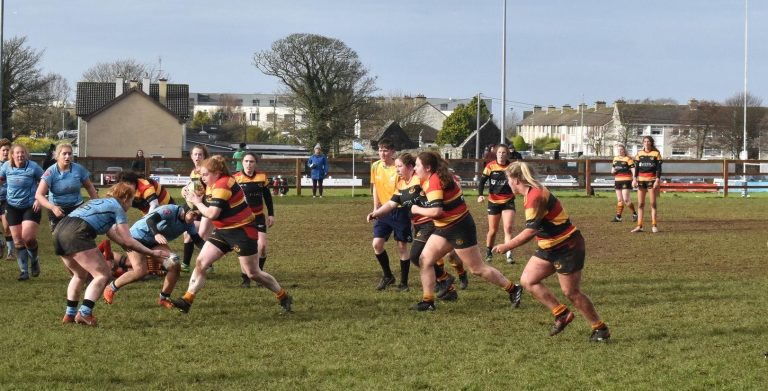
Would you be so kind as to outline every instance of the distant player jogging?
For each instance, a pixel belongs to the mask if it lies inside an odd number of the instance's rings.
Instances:
[[[521,276],[521,284],[540,302],[549,308],[555,318],[554,326],[550,330],[549,336],[560,334],[575,316],[565,305],[560,303],[542,280],[557,272],[560,287],[569,300],[584,316],[591,325],[590,341],[597,342],[609,341],[610,335],[608,327],[601,319],[589,297],[581,291],[580,284],[585,257],[585,243],[580,231],[573,225],[558,199],[545,187],[538,182],[533,171],[526,163],[514,162],[506,170],[508,182],[515,193],[523,196],[526,221],[525,228],[511,240],[494,247],[494,252],[501,253],[519,247],[535,237],[537,241],[537,249],[526,265]]]

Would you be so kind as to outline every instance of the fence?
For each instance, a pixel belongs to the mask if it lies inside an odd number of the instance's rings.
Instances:
[[[662,191],[722,192],[726,198],[731,189],[755,191],[768,191],[768,160],[668,160],[663,163]],[[613,178],[610,159],[567,159],[547,160],[526,160],[534,169],[546,186],[573,189],[584,189],[590,196],[597,190],[613,190]],[[370,187],[370,165],[376,158],[361,157],[355,158],[329,158],[329,177],[337,179],[327,184],[350,188],[352,179],[357,178],[354,186]],[[265,172],[270,176],[282,176],[301,195],[303,177],[308,176],[304,158],[282,158],[278,159],[262,158],[257,163],[258,169]],[[188,176],[194,166],[189,158],[149,158],[145,159],[145,175],[177,176],[181,178]],[[112,174],[115,169],[129,170],[135,158],[112,158],[88,157],[77,160],[93,174],[95,183],[99,184],[102,174]],[[479,174],[475,170],[476,159],[453,159],[449,163],[466,187],[474,187]]]

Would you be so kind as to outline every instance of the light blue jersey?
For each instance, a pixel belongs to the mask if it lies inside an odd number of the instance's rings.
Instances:
[[[7,195],[7,184],[4,180],[1,184],[0,182],[0,202],[2,202],[6,201]],[[1,167],[4,162],[0,162],[0,167]]]
[[[53,204],[59,206],[74,206],[84,202],[80,189],[84,186],[86,181],[89,180],[90,173],[82,166],[76,163],[71,163],[69,171],[60,171],[58,164],[54,164],[47,169],[41,178],[47,183],[49,189],[48,200]]]
[[[122,206],[116,198],[103,198],[90,200],[69,214],[69,217],[76,217],[82,219],[87,223],[95,230],[97,234],[105,234],[114,224],[127,224],[128,220],[127,216]]]
[[[193,222],[189,224],[185,222],[183,216],[179,218],[179,205],[170,204],[161,206],[157,208],[136,222],[130,229],[131,237],[146,244],[157,245],[152,232],[148,224],[149,219],[153,220],[157,229],[169,242],[179,237],[182,233],[186,232],[191,236],[198,234]]]
[[[38,164],[33,161],[27,161],[23,167],[12,167],[10,159],[0,166],[0,181],[7,182],[7,192],[6,199],[8,204],[19,209],[25,209],[31,207],[35,200],[35,194],[37,189],[37,185],[43,174],[43,170]]]

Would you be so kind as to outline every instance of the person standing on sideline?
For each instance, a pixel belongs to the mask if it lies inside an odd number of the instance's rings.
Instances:
[[[488,230],[486,238],[486,262],[492,262],[492,249],[500,220],[502,224],[505,242],[512,238],[515,213],[514,194],[508,185],[505,170],[510,163],[509,158],[509,148],[505,145],[501,144],[496,147],[496,156],[494,160],[486,164],[478,184],[478,195],[477,202],[482,203],[485,199],[483,192],[485,183],[489,181],[487,210],[488,214]],[[511,250],[506,255],[507,264],[514,264]]]
[[[49,167],[56,163],[57,160],[55,151],[56,149],[56,144],[50,144],[49,149],[46,154],[45,159],[42,166],[43,170],[45,170]]]
[[[236,253],[241,267],[248,277],[257,281],[274,293],[277,300],[284,312],[291,313],[292,298],[273,276],[261,270],[257,261],[258,245],[258,232],[253,223],[254,215],[245,201],[245,195],[241,187],[229,173],[227,161],[224,157],[217,155],[203,161],[199,169],[199,173],[207,185],[204,197],[182,189],[182,195],[188,203],[193,204],[202,215],[210,219],[215,227],[200,251],[194,269],[191,274],[187,290],[183,296],[172,301],[173,305],[183,313],[188,313],[197,295],[205,284],[208,266],[219,260],[232,250]]]
[[[612,222],[621,222],[623,210],[626,205],[632,212],[632,221],[636,223],[638,216],[635,207],[632,203],[631,198],[632,182],[635,175],[635,165],[633,159],[627,155],[625,146],[622,144],[617,144],[617,155],[613,157],[611,172],[614,176],[615,187],[615,191],[617,198],[616,214]]]
[[[311,171],[312,187],[313,198],[317,197],[318,189],[321,199],[323,196],[323,181],[328,172],[328,166],[327,157],[323,154],[321,145],[319,143],[314,146],[314,154],[309,157],[306,164]]]
[[[412,240],[411,222],[406,209],[399,207],[387,214],[376,219],[373,226],[373,239],[372,244],[376,258],[382,270],[383,275],[376,289],[385,290],[388,286],[396,283],[396,279],[392,273],[389,262],[389,258],[384,246],[390,235],[393,233],[400,262],[401,283],[398,289],[403,290],[407,289],[407,278],[410,266],[410,258],[407,246]],[[396,151],[393,142],[385,137],[378,142],[378,152],[380,159],[371,164],[371,180],[373,200],[373,211],[375,211],[392,198],[399,178],[395,164],[395,155]],[[405,281],[401,281],[403,276]]]
[[[13,240],[6,217],[7,197],[7,183],[3,182],[0,186],[0,219],[4,235],[6,251],[6,260],[11,261],[16,258],[16,254]],[[8,160],[11,145],[11,141],[6,138],[2,138],[0,141],[0,166]]]
[[[139,175],[143,175],[145,172],[145,159],[143,150],[137,150],[135,158],[131,165],[131,170]]]
[[[556,272],[561,289],[570,302],[578,309],[590,324],[592,331],[589,340],[593,342],[607,342],[610,338],[610,333],[606,324],[602,321],[589,297],[581,291],[580,284],[585,257],[585,242],[580,232],[571,222],[568,215],[557,198],[545,187],[536,180],[534,171],[523,162],[513,162],[506,169],[509,184],[515,193],[523,196],[526,221],[525,228],[512,239],[494,247],[493,252],[501,253],[523,245],[535,237],[537,241],[537,249],[526,265],[520,278],[522,286],[539,301],[550,309],[555,319],[554,325],[549,332],[550,337],[559,334],[574,319],[574,315],[565,305],[560,302],[542,281]]]
[[[657,200],[662,170],[662,161],[660,152],[656,149],[654,140],[650,135],[643,137],[643,149],[639,151],[634,161],[636,167],[633,182],[633,187],[637,187],[638,191],[638,204],[637,208],[638,212],[637,226],[630,232],[635,233],[643,231],[644,210],[646,193],[650,191],[651,216],[653,233],[658,233],[657,222]]]
[[[96,244],[95,239],[97,235],[106,234],[125,248],[148,256],[159,257],[168,257],[169,253],[164,250],[150,250],[130,236],[126,212],[130,209],[135,189],[127,183],[118,183],[113,185],[103,199],[93,199],[78,208],[60,221],[53,233],[53,242],[56,255],[60,256],[72,276],[67,288],[65,314],[62,320],[63,324],[75,323],[93,327],[97,325],[97,321],[92,312],[96,302],[107,284],[112,274]],[[92,277],[83,294],[83,302],[79,309],[77,308],[81,293],[90,276]]]
[[[508,155],[509,160],[516,161],[523,160],[523,158],[521,154],[515,149],[514,145],[511,144],[507,147],[509,147],[509,157]]]
[[[0,167],[0,182],[7,182],[7,198],[6,215],[17,252],[17,260],[20,270],[19,281],[29,280],[29,267],[31,262],[31,277],[37,277],[40,273],[40,266],[38,256],[38,243],[37,239],[41,217],[40,203],[35,199],[36,190],[43,173],[42,168],[36,163],[28,159],[29,155],[26,146],[19,144],[14,144],[11,149],[11,158]]]
[[[233,154],[233,159],[235,163],[235,172],[242,171],[243,167],[242,160],[244,155],[246,151],[246,143],[240,143],[238,149]]]
[[[84,202],[81,192],[81,188],[85,189],[91,199],[99,198],[95,188],[90,180],[90,173],[82,166],[73,162],[73,149],[71,144],[59,144],[54,155],[56,163],[45,170],[36,192],[35,199],[44,207],[48,209],[48,216],[51,233],[53,232],[57,223]]]

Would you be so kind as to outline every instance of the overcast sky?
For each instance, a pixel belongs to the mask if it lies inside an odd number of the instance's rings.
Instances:
[[[464,98],[480,93],[495,99],[494,112],[499,112],[501,95],[502,0],[231,0],[209,1],[187,0],[134,0],[114,1],[92,0],[5,0],[4,38],[25,34],[31,47],[45,50],[43,65],[46,71],[62,74],[73,87],[84,71],[96,63],[128,58],[155,63],[162,57],[162,69],[169,73],[172,82],[189,84],[192,92],[272,93],[280,89],[276,79],[262,75],[252,64],[253,53],[269,49],[272,42],[293,33],[312,33],[340,39],[353,49],[377,80],[380,94],[423,94],[429,97]],[[743,90],[744,68],[744,0],[649,0],[639,1],[507,0],[507,101],[518,113],[536,104],[547,106],[618,99],[673,98],[683,103],[692,98],[721,101]],[[768,104],[768,1],[749,2],[749,90]]]

